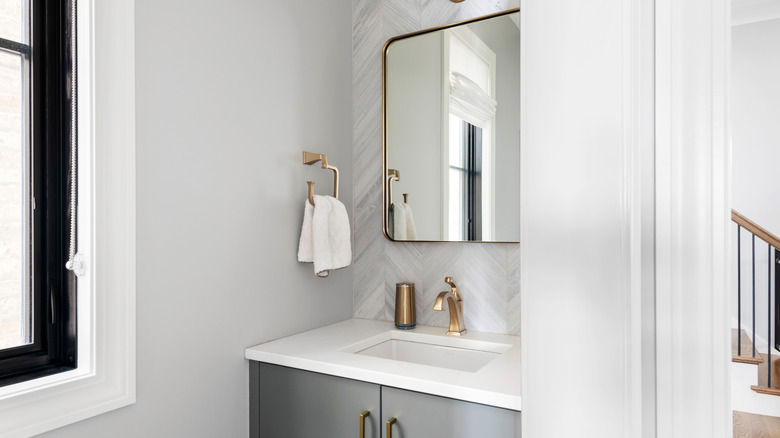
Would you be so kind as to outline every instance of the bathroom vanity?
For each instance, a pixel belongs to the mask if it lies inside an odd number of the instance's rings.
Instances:
[[[399,331],[389,322],[353,319],[249,348],[244,353],[250,361],[250,437],[300,436],[388,438],[440,437],[459,438],[488,436],[498,438],[520,437],[520,352],[519,337],[484,333],[470,333],[460,338],[445,335],[446,329],[420,326],[412,331]]]
[[[418,302],[433,303],[432,310],[450,310],[450,328],[418,326],[413,330],[397,330],[391,322],[352,319],[246,349],[245,357],[250,360],[250,437],[399,438],[520,438],[520,342],[517,336],[474,332],[465,328],[461,293],[448,273],[440,272],[450,288],[432,297],[425,294],[437,290],[421,282],[416,261],[406,260],[402,265],[415,266],[412,272],[393,272],[399,281],[406,278],[422,286]],[[382,60],[382,174],[382,202],[383,234],[391,242],[471,242],[516,243],[520,240],[519,206],[520,202],[520,14],[517,8],[474,19],[393,37],[385,43]],[[483,279],[451,256],[468,253],[465,248],[440,246],[426,252],[437,264],[429,267],[467,273],[472,287],[482,283],[494,286],[478,291],[465,288],[472,319],[508,320],[494,329],[516,332],[520,324],[510,324],[507,309],[513,306],[507,293],[514,278]],[[478,265],[494,263],[507,264],[511,253],[494,250],[474,258]],[[514,261],[502,272],[520,272]],[[367,192],[365,198],[377,202],[379,193]],[[382,259],[371,261],[372,268],[383,269]],[[362,240],[361,229],[355,228],[355,240]]]

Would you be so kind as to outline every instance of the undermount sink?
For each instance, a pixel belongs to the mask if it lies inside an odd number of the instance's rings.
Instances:
[[[512,347],[508,344],[439,336],[391,330],[352,345],[342,350],[344,352],[406,362],[470,372],[476,372]]]

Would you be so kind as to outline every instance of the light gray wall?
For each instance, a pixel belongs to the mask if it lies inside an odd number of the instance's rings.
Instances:
[[[737,26],[732,28],[732,105],[733,207],[773,233],[780,236],[780,208],[776,201],[780,193],[780,179],[773,177],[780,158],[780,59],[780,19],[759,22]]]
[[[388,150],[388,168],[399,169],[401,180],[393,182],[394,202],[402,202],[404,193],[408,193],[419,240],[441,240],[442,233],[441,164],[442,88],[441,33],[432,33],[396,42],[389,48],[388,79],[393,86],[388,93],[388,144],[392,145]]]
[[[496,54],[496,96],[497,104],[496,111],[495,184],[495,236],[502,241],[520,241],[520,228],[519,224],[520,208],[520,105],[521,98],[520,81],[520,31],[509,16],[489,21],[474,23],[468,27]]]
[[[242,437],[248,435],[248,365],[243,356],[244,347],[351,317],[351,269],[335,272],[327,279],[315,279],[312,266],[297,263],[296,253],[307,179],[316,179],[318,194],[331,191],[331,172],[301,165],[301,150],[324,153],[342,172],[341,196],[351,214],[351,1],[300,0],[295,2],[227,0],[217,3],[201,0],[136,0],[137,166],[137,404],[45,434],[50,437]],[[96,41],[98,54],[109,55],[111,49]]]
[[[520,329],[519,275],[520,271],[519,244],[441,243],[391,243],[382,235],[382,165],[381,161],[382,141],[381,123],[382,111],[382,46],[390,37],[518,7],[520,0],[502,0],[455,3],[446,1],[426,2],[413,2],[406,0],[353,0],[353,64],[355,189],[354,266],[354,316],[359,318],[393,320],[395,283],[412,280],[416,285],[417,321],[422,324],[446,327],[449,321],[448,313],[432,311],[436,295],[447,287],[443,280],[447,275],[452,276],[462,292],[466,325],[470,330],[518,334]]]

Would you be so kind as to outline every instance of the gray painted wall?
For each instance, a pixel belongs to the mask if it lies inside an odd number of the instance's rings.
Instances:
[[[327,279],[315,279],[312,266],[295,261],[307,179],[316,179],[318,194],[331,192],[331,173],[300,164],[301,149],[328,154],[329,161],[342,171],[341,197],[350,212],[352,196],[350,30],[351,5],[348,0],[330,1],[300,0],[295,2],[228,0],[216,3],[202,0],[136,0],[137,161],[137,371],[137,404],[45,434],[49,437],[241,437],[248,435],[248,369],[244,347],[351,317],[351,269],[335,272]],[[99,54],[111,51],[97,40]]]
[[[466,325],[470,330],[518,334],[520,329],[519,277],[520,273],[519,244],[397,243],[387,241],[382,233],[381,143],[382,89],[381,73],[382,47],[386,40],[394,36],[518,7],[520,0],[497,0],[456,3],[444,1],[382,0],[353,0],[353,63],[355,192],[354,239],[354,316],[359,318],[393,320],[395,282],[410,281],[416,283],[417,321],[422,324],[446,327],[449,321],[448,312],[436,312],[431,309],[436,295],[445,288],[444,276],[453,276],[463,296]]]

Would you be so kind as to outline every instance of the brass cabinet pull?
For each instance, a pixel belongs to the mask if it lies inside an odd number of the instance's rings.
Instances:
[[[396,422],[397,418],[393,417],[386,422],[386,438],[392,438],[392,427]]]
[[[364,411],[364,412],[360,414],[360,422],[359,426],[360,432],[360,438],[365,438],[365,421],[366,417],[370,416],[370,411]]]

